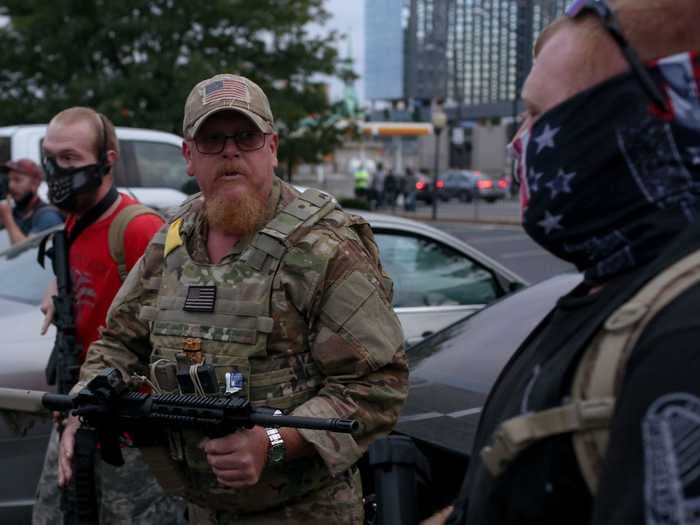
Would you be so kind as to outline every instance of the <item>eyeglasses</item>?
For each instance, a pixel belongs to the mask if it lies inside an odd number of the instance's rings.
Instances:
[[[256,151],[264,147],[266,134],[260,131],[241,131],[233,134],[228,135],[217,133],[206,134],[204,135],[198,133],[194,140],[197,150],[202,154],[212,155],[221,153],[224,149],[228,140],[231,139],[239,150],[246,152]]]
[[[616,43],[620,49],[645,93],[650,99],[661,111],[666,112],[667,108],[664,98],[634,49],[629,44],[622,32],[619,22],[613,11],[604,0],[573,0],[564,12],[567,17],[574,18],[585,11],[590,11],[597,15],[602,21],[606,30]]]

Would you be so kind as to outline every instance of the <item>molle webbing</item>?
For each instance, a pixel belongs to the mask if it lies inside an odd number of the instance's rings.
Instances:
[[[289,204],[278,214],[255,236],[250,245],[241,256],[241,260],[260,272],[267,259],[271,258],[278,261],[285,254],[293,239],[297,238],[336,208],[337,204],[330,195],[315,189],[308,189]]]
[[[620,389],[629,355],[647,326],[659,312],[684,292],[700,282],[700,251],[696,251],[673,264],[642,287],[633,297],[614,312],[606,321],[603,328],[585,350],[575,372],[571,390],[571,399],[560,406],[515,417],[502,422],[493,435],[492,443],[481,450],[480,455],[485,466],[494,477],[498,477],[524,449],[538,441],[558,434],[572,433],[574,450],[583,476],[592,494],[596,495],[600,469],[607,449],[610,424],[614,414],[616,396]]]

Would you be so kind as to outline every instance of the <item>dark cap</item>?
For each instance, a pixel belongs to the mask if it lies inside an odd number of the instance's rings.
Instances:
[[[27,175],[42,180],[43,178],[43,174],[42,170],[38,164],[31,160],[26,158],[25,158],[14,161],[9,161],[4,164],[4,167],[8,170]]]

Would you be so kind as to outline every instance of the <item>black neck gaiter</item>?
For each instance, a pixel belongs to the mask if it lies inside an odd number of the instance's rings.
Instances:
[[[656,257],[669,240],[698,218],[700,188],[700,83],[696,77],[700,64],[697,53],[685,53],[660,60],[649,67],[653,77],[666,95],[670,109],[668,114],[658,115],[632,74],[622,74],[577,95],[542,115],[531,128],[516,139],[513,149],[520,154],[519,170],[522,185],[523,225],[527,233],[548,251],[573,264],[590,280],[599,282],[645,263]]]

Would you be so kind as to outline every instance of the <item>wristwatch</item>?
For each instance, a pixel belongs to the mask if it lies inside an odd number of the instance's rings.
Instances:
[[[267,453],[267,465],[278,465],[284,462],[286,454],[286,447],[278,428],[267,428],[265,429],[269,443],[269,447]]]

